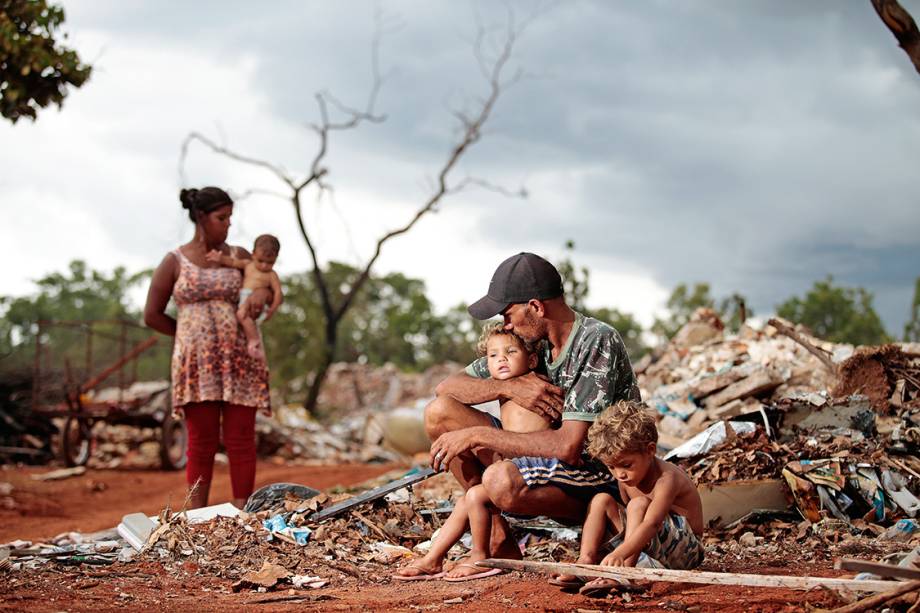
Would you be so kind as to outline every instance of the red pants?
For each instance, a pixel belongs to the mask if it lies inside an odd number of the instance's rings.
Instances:
[[[218,447],[222,427],[223,442],[229,459],[233,497],[239,499],[248,498],[254,487],[256,460],[255,429],[255,408],[229,404],[208,402],[185,405],[184,409],[188,435],[188,442],[186,475],[189,487],[201,479],[201,487],[208,488],[212,479],[214,460]]]

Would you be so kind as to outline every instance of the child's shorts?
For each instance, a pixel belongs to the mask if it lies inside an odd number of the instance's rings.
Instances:
[[[603,463],[584,454],[582,463],[576,466],[567,463],[557,458],[531,457],[518,457],[509,459],[517,468],[528,488],[550,485],[558,487],[568,494],[581,499],[590,500],[595,494],[608,493],[619,503],[621,503],[619,487],[614,477]],[[502,422],[497,418],[489,414],[492,425],[502,430]]]
[[[671,512],[663,521],[660,529],[640,555],[637,561],[636,567],[653,568],[664,568],[678,570],[690,570],[696,568],[702,563],[705,554],[704,547],[684,516]],[[609,541],[607,546],[611,551],[621,544],[624,538],[624,534],[619,534]]]

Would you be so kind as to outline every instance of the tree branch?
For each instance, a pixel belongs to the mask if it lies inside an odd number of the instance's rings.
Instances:
[[[873,6],[881,19],[895,37],[899,45],[907,54],[916,69],[920,74],[920,31],[911,15],[895,0],[871,0]]]
[[[503,90],[515,81],[515,77],[506,82],[502,81],[503,72],[511,57],[517,34],[513,27],[509,26],[504,45],[490,70],[486,71],[489,83],[489,95],[482,103],[478,114],[472,118],[460,113],[455,114],[465,128],[461,141],[453,147],[445,163],[438,174],[436,190],[416,213],[407,224],[387,233],[378,240],[373,254],[343,300],[336,312],[336,319],[341,318],[350,306],[360,289],[370,276],[371,269],[381,254],[383,245],[391,239],[407,232],[426,214],[430,212],[451,189],[448,185],[448,176],[468,149],[480,139],[482,127],[490,117],[495,104]],[[474,53],[478,59],[482,56],[481,51],[485,37],[480,27],[480,34],[477,38]]]
[[[180,176],[185,184],[184,166],[189,147],[193,141],[198,141],[216,153],[242,163],[262,168],[267,170],[273,174],[288,186],[294,189],[294,183],[292,178],[279,166],[274,165],[266,161],[239,154],[225,147],[219,145],[201,134],[197,132],[191,132],[183,141],[180,154]]]

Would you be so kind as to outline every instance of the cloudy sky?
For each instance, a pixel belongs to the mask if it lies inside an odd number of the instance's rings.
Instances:
[[[866,0],[697,2],[575,0],[544,5],[517,42],[512,70],[523,69],[527,76],[503,93],[481,141],[470,150],[452,179],[472,177],[530,193],[524,201],[474,187],[452,195],[410,233],[387,244],[376,272],[399,271],[425,280],[439,308],[474,300],[485,291],[493,268],[506,256],[526,249],[558,259],[568,238],[576,242],[575,262],[592,269],[591,305],[620,307],[649,323],[677,282],[709,281],[718,297],[741,291],[760,315],[829,274],[843,284],[868,287],[889,330],[900,335],[920,268],[920,211],[917,200],[920,135],[920,78]],[[5,259],[0,294],[29,294],[33,280],[80,257],[101,270],[123,265],[133,271],[152,266],[194,231],[178,204],[180,144],[191,130],[300,174],[308,169],[318,142],[308,126],[319,118],[313,94],[326,89],[349,106],[363,106],[371,83],[371,49],[378,12],[386,24],[378,55],[386,79],[377,105],[388,121],[333,135],[327,164],[334,197],[309,195],[306,217],[324,260],[366,261],[377,235],[404,224],[422,203],[459,132],[452,111],[473,108],[487,89],[472,52],[477,24],[504,26],[509,5],[519,23],[532,14],[535,2],[359,1],[278,1],[267,9],[253,2],[136,0],[64,0],[70,43],[95,67],[91,81],[68,97],[62,111],[46,110],[36,123],[0,124],[0,251]],[[231,241],[248,246],[259,233],[272,232],[282,238],[281,273],[305,270],[310,261],[288,202],[260,194],[238,203]],[[270,175],[192,146],[185,170],[189,186],[217,184],[239,194],[250,188],[281,191]],[[920,19],[920,0],[901,0],[903,5]]]

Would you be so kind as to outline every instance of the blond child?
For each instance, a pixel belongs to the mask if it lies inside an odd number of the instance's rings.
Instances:
[[[643,404],[630,401],[621,401],[607,409],[588,430],[588,452],[603,462],[617,479],[622,506],[609,493],[596,494],[590,502],[584,523],[578,563],[612,566],[635,566],[685,570],[697,567],[703,560],[704,550],[700,539],[703,533],[702,505],[696,486],[682,469],[655,456],[658,436],[654,415]],[[602,597],[625,582],[600,578],[584,584],[579,591],[585,595]],[[552,583],[570,588],[578,587],[584,582],[578,577],[563,575],[555,578]],[[617,536],[605,544],[607,532],[612,526]],[[604,550],[611,551],[601,559]]]
[[[264,359],[264,353],[256,322],[262,310],[254,314],[250,312],[251,299],[254,293],[260,290],[270,290],[272,297],[272,301],[262,320],[268,321],[283,301],[280,279],[273,268],[280,251],[280,243],[277,238],[269,234],[264,234],[257,237],[253,246],[252,258],[244,259],[222,254],[218,251],[211,251],[206,256],[209,261],[218,263],[226,267],[236,268],[243,271],[243,280],[240,295],[240,302],[236,315],[247,337],[247,352],[254,358]]]
[[[441,578],[453,582],[473,580],[501,573],[499,569],[484,569],[475,566],[475,562],[488,558],[493,513],[497,513],[482,485],[476,485],[468,490],[455,506],[426,555],[397,570],[394,579],[403,581],[426,580]],[[503,322],[485,324],[477,349],[480,355],[486,357],[489,372],[492,379],[503,380],[523,375],[536,368],[538,356],[523,340],[511,332],[504,329]],[[548,429],[550,425],[546,419],[510,401],[501,404],[501,421],[495,425],[503,429],[516,432],[529,432]],[[472,538],[472,547],[468,556],[446,572],[442,571],[444,559],[452,546],[460,540],[468,525]]]

